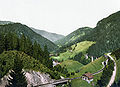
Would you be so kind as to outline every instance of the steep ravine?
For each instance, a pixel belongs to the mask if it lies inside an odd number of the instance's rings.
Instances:
[[[25,72],[23,73],[25,74],[28,85],[27,87],[37,86],[38,85],[47,83],[53,81],[50,77],[49,74],[41,73],[42,72],[30,71],[32,70]],[[1,87],[5,87],[5,85],[9,82],[7,80],[9,75],[5,76],[1,79],[0,86]],[[48,85],[40,86],[38,87],[55,87],[55,85],[49,84]]]

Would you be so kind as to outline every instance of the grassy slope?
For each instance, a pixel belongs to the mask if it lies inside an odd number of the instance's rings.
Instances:
[[[76,44],[78,45],[77,46],[73,52],[67,51],[63,53],[62,53],[57,57],[53,57],[51,58],[56,59],[60,61],[63,60],[67,60],[68,58],[72,58],[73,57],[77,54],[81,52],[86,52],[89,47],[93,44],[95,44],[95,42],[89,41],[84,41]],[[70,46],[72,47],[72,49],[76,46],[74,45]]]
[[[95,61],[90,63],[86,65],[81,68],[79,73],[77,73],[73,76],[71,77],[80,77],[81,76],[86,72],[94,73],[98,71],[103,67],[102,62],[106,59],[103,57],[101,57],[95,60]],[[71,87],[91,87],[91,84],[86,83],[85,81],[81,81],[81,79],[77,79],[79,80],[73,80],[71,84],[73,86]],[[99,79],[102,73],[101,73],[99,74],[98,74],[94,76],[94,80],[93,83],[96,84],[97,79]],[[79,85],[83,85],[85,82],[86,85],[82,86]],[[90,86],[88,86],[88,85],[89,85]],[[83,82],[84,82],[84,83],[83,83]]]
[[[72,60],[68,60],[61,63],[61,65],[62,67],[66,67],[69,73],[70,72],[74,72],[78,70],[80,70],[80,68],[84,65],[82,64],[77,61]]]
[[[67,36],[55,42],[57,45],[61,46],[71,44],[71,45],[78,41],[78,40],[83,39],[83,37],[88,35],[92,30],[92,28],[87,27],[83,27],[81,28],[80,28],[67,35]]]
[[[74,82],[72,82],[71,87],[93,87],[85,81],[84,81],[80,79],[78,80],[74,80]]]

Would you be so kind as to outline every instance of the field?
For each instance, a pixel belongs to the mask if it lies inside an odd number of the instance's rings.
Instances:
[[[78,70],[80,70],[83,65],[84,64],[82,64],[77,61],[71,60],[67,60],[61,63],[62,68],[63,67],[66,67],[69,73],[70,72],[74,72]]]
[[[93,44],[95,44],[95,42],[89,41],[84,41],[76,44],[78,45],[75,47],[75,45],[72,45],[71,48],[75,50],[72,51],[71,53],[70,50],[65,51],[67,52],[61,53],[60,54],[60,55],[56,57],[52,56],[51,58],[56,59],[59,61],[65,60],[69,60],[68,59],[73,57],[77,54],[81,52],[83,53],[84,52],[85,53],[89,47]],[[75,48],[76,49],[74,49],[74,48]]]
[[[92,85],[87,83],[88,82],[81,80],[83,79],[80,79],[72,81],[71,86],[72,87],[94,87]]]
[[[98,71],[103,67],[102,62],[106,60],[104,57],[101,57],[92,62],[82,67],[81,68],[79,73],[77,73],[73,76],[71,78],[75,77],[79,77],[83,75],[83,74],[87,72],[94,73]],[[74,85],[72,87],[83,87],[81,86],[78,85],[81,84],[81,80],[79,79],[77,80],[73,80],[71,84],[72,85]],[[97,81],[100,77],[102,73],[103,72],[100,73],[95,75],[94,78],[93,82],[91,83],[94,84],[92,83],[96,84]],[[83,86],[84,87],[90,87],[92,86],[88,86],[88,85],[92,85],[90,84],[86,83],[87,85]]]

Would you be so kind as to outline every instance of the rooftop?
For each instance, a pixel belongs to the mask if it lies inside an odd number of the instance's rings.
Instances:
[[[92,73],[89,72],[84,74],[82,75],[89,78],[87,79],[92,79],[93,77]]]

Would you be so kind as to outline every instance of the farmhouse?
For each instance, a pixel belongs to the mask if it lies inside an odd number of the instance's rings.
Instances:
[[[92,80],[93,82],[93,75],[92,74],[88,72],[88,73],[83,74],[82,76],[82,80],[84,80],[88,82],[89,84]]]

